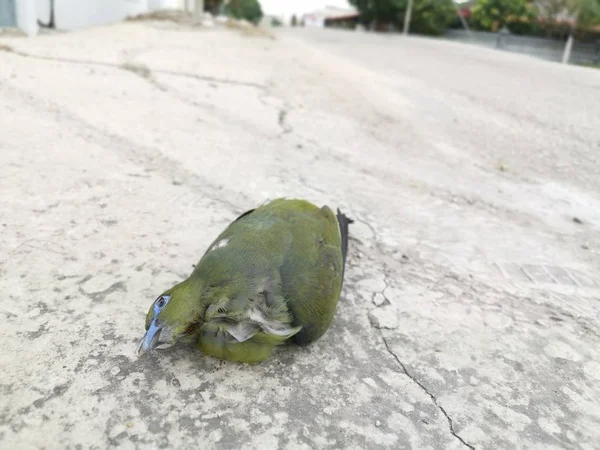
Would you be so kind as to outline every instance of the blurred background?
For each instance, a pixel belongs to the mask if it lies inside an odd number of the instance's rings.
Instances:
[[[178,10],[196,14],[200,11],[217,16],[233,15],[266,26],[326,27],[432,36],[504,50],[523,53],[548,60],[590,65],[600,64],[600,0],[327,0],[309,0],[305,1],[255,0],[92,0],[88,1],[62,0],[3,0],[0,6],[0,26],[19,26],[28,33],[36,33],[37,26],[69,30],[108,23],[133,15],[162,10]]]

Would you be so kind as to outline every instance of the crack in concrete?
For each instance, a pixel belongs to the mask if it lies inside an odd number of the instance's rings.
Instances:
[[[404,374],[412,381],[431,399],[434,404],[441,412],[447,421],[450,432],[461,444],[472,450],[476,450],[474,446],[468,443],[458,434],[454,428],[454,422],[443,406],[439,404],[437,397],[428,390],[425,385],[415,378],[408,370],[405,365],[393,351],[390,346],[382,331],[385,327],[375,326],[371,320],[369,320],[372,327],[378,329],[379,333],[387,351],[395,360],[401,368]],[[372,302],[375,303],[374,299],[377,294],[381,294],[386,302],[376,306],[382,306],[386,304],[392,304],[385,294],[385,291],[390,287],[389,274],[384,265],[384,283],[385,285],[383,289],[372,293]],[[374,237],[377,237],[376,231],[374,227],[356,216],[355,220],[360,221],[371,229],[374,234]],[[376,242],[377,250],[379,247]]]
[[[349,210],[353,217],[352,217],[355,221],[360,223],[368,227],[372,233],[373,235],[373,241],[374,245],[377,250],[382,251],[379,241],[378,234],[374,226],[370,223],[361,218],[360,215],[356,214],[350,207]]]
[[[145,65],[131,62],[126,62],[118,67],[123,70],[128,71],[140,77],[145,80],[157,89],[161,91],[166,92],[167,88],[156,80],[151,69]]]
[[[383,289],[381,291],[377,291],[372,293],[371,300],[374,305],[379,308],[380,307],[391,304],[391,301],[386,297],[385,292],[390,286],[388,279],[388,273],[384,271],[384,280],[383,280],[385,285]],[[375,300],[377,294],[381,294],[384,300],[385,301],[379,302]]]
[[[73,114],[67,112],[51,101],[40,102],[37,98],[31,96],[25,91],[14,86],[10,86],[11,91],[19,95],[25,104],[44,111],[50,116],[57,120],[68,121],[74,130],[78,130],[77,135],[105,148],[119,148],[124,151],[120,153],[129,161],[145,168],[146,172],[158,171],[171,177],[175,177],[188,187],[192,194],[197,194],[199,198],[210,199],[232,211],[239,211],[241,207],[226,198],[235,198],[247,203],[249,198],[242,193],[230,191],[225,195],[223,187],[215,184],[202,175],[192,172],[154,146],[143,145],[134,142],[123,136],[98,127]]]
[[[267,86],[256,82],[221,78],[210,76],[186,72],[182,72],[166,70],[154,69],[152,70],[156,73],[191,78],[196,79],[202,81],[241,86],[250,87],[262,90],[267,89]]]
[[[278,123],[282,130],[281,136],[291,133],[293,129],[289,123],[287,121],[288,110],[284,108],[279,111],[278,118]]]
[[[130,69],[133,67],[146,67],[144,65],[128,62],[121,64],[91,60],[51,56],[37,55],[21,51],[9,46],[4,45],[0,45],[0,50],[9,53],[26,58],[68,63],[89,66],[95,66],[111,68],[121,70],[135,71],[138,75],[143,76],[139,71]],[[257,88],[258,89],[266,89],[266,86],[256,82],[223,78],[186,72],[182,72],[169,70],[153,69],[147,68],[150,72],[161,74],[192,78],[203,81],[209,82]]]
[[[187,76],[196,80],[205,81],[224,82],[209,77],[199,76],[192,74],[188,74],[157,70],[153,70],[146,65],[128,61],[119,66],[120,69],[130,72],[138,76],[155,88],[172,96],[179,101],[194,108],[204,109],[214,115],[222,115],[219,110],[209,103],[200,102],[183,94],[175,88],[167,83],[160,82],[154,74],[163,74]],[[292,131],[292,127],[285,124],[285,117],[282,119],[280,111],[279,118],[280,125],[284,131],[277,136],[280,137]],[[257,84],[250,83],[243,86],[259,89],[261,91],[266,91],[268,87]],[[236,123],[244,129],[251,129],[256,134],[257,130],[247,123],[243,121]],[[233,117],[227,116],[223,119],[229,122],[234,122]],[[263,104],[269,106],[265,104],[259,94],[259,101]],[[269,139],[272,136],[264,136]],[[284,111],[285,115],[288,111]]]
[[[391,349],[385,337],[381,332],[382,339],[386,348],[388,353],[393,356],[402,369],[405,375],[421,388],[422,391],[429,396],[432,401],[445,417],[448,423],[449,429],[452,435],[457,439],[465,446],[472,450],[476,450],[474,446],[466,442],[462,437],[458,435],[454,428],[454,424],[452,419],[446,411],[444,407],[440,405],[435,395],[434,395],[419,381],[409,372],[404,364]]]

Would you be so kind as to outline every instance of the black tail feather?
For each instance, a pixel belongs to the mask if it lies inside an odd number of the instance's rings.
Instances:
[[[342,278],[342,282],[343,284],[344,277],[347,254],[348,250],[349,230],[349,224],[351,224],[355,221],[345,215],[337,208],[337,219],[340,230],[341,238],[342,255],[343,259]]]

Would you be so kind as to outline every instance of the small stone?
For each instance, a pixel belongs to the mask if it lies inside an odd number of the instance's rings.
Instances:
[[[376,292],[382,292],[386,288],[386,284],[383,278],[378,279],[368,278],[361,280],[358,284],[360,289],[363,289],[371,293]]]
[[[372,301],[377,307],[384,305],[387,301],[387,300],[384,295],[380,292],[377,292],[374,296]]]
[[[362,381],[366,383],[368,385],[374,388],[376,388],[378,387],[376,383],[372,378],[368,377],[365,378],[364,377]]]
[[[110,372],[111,374],[111,375],[115,376],[120,373],[121,369],[117,366],[113,366],[115,367],[112,367]]]
[[[561,428],[552,420],[548,418],[544,417],[540,417],[538,420],[538,424],[541,429],[547,433],[551,435],[554,434],[560,434],[561,432]]]
[[[377,427],[380,427],[382,425],[381,421],[377,420],[375,423],[376,428]]]
[[[221,441],[223,437],[223,433],[221,429],[219,428],[216,429],[210,432],[208,437],[210,441],[217,443]]]
[[[382,329],[393,329],[397,328],[397,319],[396,312],[391,305],[387,305],[382,307],[374,309],[369,312],[369,319],[372,325],[377,328]]]
[[[577,217],[573,217],[573,219],[572,219],[574,223],[579,224],[583,224],[583,221]]]
[[[180,381],[176,378],[175,377],[172,381],[173,386],[177,388],[181,387]]]
[[[446,290],[452,295],[456,297],[458,297],[462,295],[463,293],[462,289],[458,288],[458,287],[453,285],[449,285]]]
[[[589,246],[586,244],[582,244],[581,247],[582,249],[587,250],[589,249]]]

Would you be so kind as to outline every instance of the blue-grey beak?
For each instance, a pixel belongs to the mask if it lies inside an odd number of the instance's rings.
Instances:
[[[163,330],[162,326],[158,324],[157,319],[153,319],[148,329],[140,343],[136,353],[139,355],[150,351],[154,348],[157,347],[160,342],[160,337]]]

